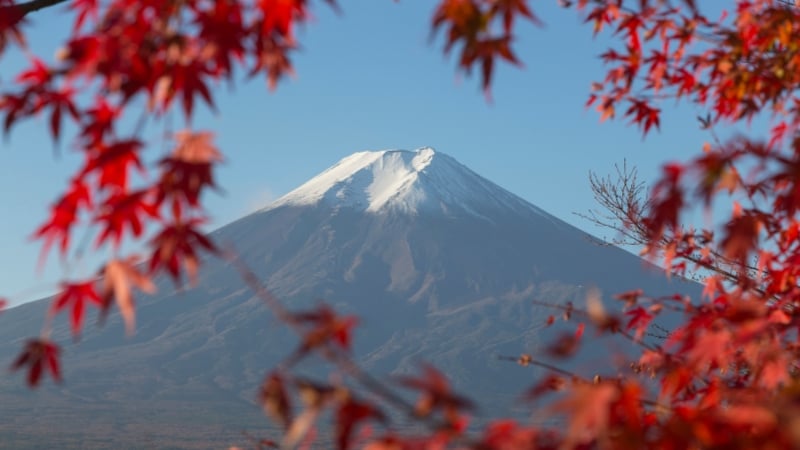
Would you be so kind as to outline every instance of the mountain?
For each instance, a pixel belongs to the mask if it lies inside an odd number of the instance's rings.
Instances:
[[[357,314],[361,319],[354,345],[359,362],[378,377],[415,372],[422,362],[430,362],[448,374],[457,388],[478,398],[482,414],[517,411],[514,397],[535,380],[537,371],[498,360],[499,355],[515,356],[526,351],[544,359],[546,346],[562,332],[575,332],[575,322],[546,326],[547,318],[560,312],[533,302],[582,305],[590,288],[600,289],[609,309],[617,308],[610,295],[640,287],[653,295],[699,292],[694,284],[671,282],[658,270],[625,251],[608,246],[485,179],[446,155],[425,147],[413,152],[396,150],[354,153],[263,209],[210,233],[223,248],[232,248],[275,295],[295,310],[325,301],[342,313]],[[0,426],[0,447],[10,441],[13,448],[107,448],[112,444],[119,448],[213,448],[242,442],[241,429],[259,434],[267,423],[253,401],[260,379],[297,344],[291,332],[271,316],[260,299],[245,286],[239,273],[225,261],[209,257],[204,263],[197,286],[176,290],[168,280],[159,280],[159,294],[139,300],[137,333],[126,339],[119,318],[113,315],[103,328],[87,330],[78,343],[70,345],[67,324],[59,322],[54,333],[65,345],[65,384],[28,392],[19,376],[0,377],[0,408],[7,419]],[[45,299],[0,314],[0,361],[10,362],[25,338],[37,334],[47,306]],[[557,363],[588,375],[618,373],[612,355],[631,351],[622,343],[587,334],[586,346],[576,358]],[[318,362],[303,369],[318,375]]]

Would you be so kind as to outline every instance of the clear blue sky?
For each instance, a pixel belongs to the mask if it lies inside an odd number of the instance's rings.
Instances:
[[[429,146],[453,156],[480,174],[564,220],[593,233],[602,233],[574,214],[595,207],[586,176],[591,169],[605,174],[624,159],[639,167],[644,178],[652,179],[666,160],[686,160],[710,137],[697,130],[696,112],[687,106],[665,112],[661,131],[643,140],[639,131],[619,120],[600,124],[597,113],[583,109],[591,82],[603,76],[603,67],[597,55],[605,49],[603,40],[592,40],[591,27],[582,25],[574,11],[558,9],[555,2],[533,2],[546,27],[521,26],[517,47],[525,68],[500,67],[494,82],[493,103],[487,103],[476,78],[466,78],[456,73],[453,59],[442,56],[441,39],[428,42],[430,18],[434,2],[377,0],[356,2],[343,0],[341,16],[314,1],[316,21],[299,34],[303,49],[295,58],[297,77],[268,92],[264,80],[256,79],[231,89],[223,85],[218,88],[219,115],[201,114],[195,126],[213,129],[228,160],[218,173],[218,181],[225,193],[205,198],[215,224],[223,224],[263,206],[354,151]],[[52,290],[53,283],[63,272],[54,254],[42,274],[35,274],[39,245],[28,241],[29,234],[45,219],[48,205],[64,187],[67,178],[80,160],[65,144],[57,158],[46,136],[44,119],[18,128],[2,143],[0,173],[0,249],[0,296],[8,296],[15,303],[34,299]],[[29,29],[33,51],[49,61],[70,26],[58,8],[36,14]],[[19,70],[19,54],[5,58],[0,76],[5,83]],[[90,259],[70,273],[88,273],[98,267],[100,259]],[[156,161],[161,150],[153,147],[146,156],[148,162]]]

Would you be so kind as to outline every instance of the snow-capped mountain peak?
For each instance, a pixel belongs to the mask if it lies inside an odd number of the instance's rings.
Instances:
[[[528,203],[478,175],[452,158],[427,146],[413,151],[399,150],[365,151],[352,154],[276,201],[266,209],[273,209],[280,206],[304,206],[324,203],[331,206],[352,208],[370,213],[397,211],[415,214],[421,210],[438,210],[446,212],[456,209],[483,216],[482,206],[491,205],[498,206],[503,205],[526,209],[535,209],[537,213],[543,213]]]

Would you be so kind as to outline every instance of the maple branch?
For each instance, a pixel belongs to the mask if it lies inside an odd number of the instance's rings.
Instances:
[[[9,5],[4,7],[0,7],[0,15],[12,9],[18,12],[21,12],[23,16],[33,12],[67,2],[67,0],[31,0],[26,2]]]
[[[562,375],[579,380],[588,381],[579,375],[553,365],[528,357],[526,358],[502,355],[498,355],[497,359],[501,361],[509,361],[514,362],[520,365],[532,365],[537,366]],[[522,362],[524,358],[524,364]]]
[[[595,375],[592,379],[588,379],[571,372],[558,367],[535,359],[528,355],[524,355],[517,357],[502,355],[498,355],[496,359],[503,361],[511,361],[523,366],[528,365],[537,366],[573,379],[588,384],[597,384],[602,381],[600,375]],[[672,411],[671,407],[653,400],[643,398],[638,399],[642,404],[654,407],[663,411]]]

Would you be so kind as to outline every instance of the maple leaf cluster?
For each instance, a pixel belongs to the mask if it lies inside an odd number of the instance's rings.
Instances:
[[[459,68],[469,74],[475,65],[480,68],[483,88],[488,93],[495,67],[495,61],[500,60],[516,65],[521,64],[513,49],[514,31],[515,22],[519,19],[524,19],[537,24],[541,23],[529,6],[527,0],[442,0],[433,15],[432,26],[433,33],[444,28],[445,40],[444,52],[448,53],[455,47],[460,47],[460,55],[458,59]]]
[[[647,209],[625,217],[626,225],[640,230],[647,256],[660,259],[671,274],[704,273],[703,298],[650,297],[638,290],[617,295],[626,312],[608,313],[599,298],[590,296],[585,307],[561,306],[563,320],[578,322],[576,328],[544,350],[552,357],[570,358],[585,341],[585,333],[614,334],[641,347],[641,356],[630,362],[631,372],[609,379],[568,372],[529,353],[505,358],[546,373],[521,396],[527,401],[546,401],[542,409],[563,423],[557,429],[499,418],[480,430],[468,429],[474,403],[451,387],[445,374],[425,365],[418,376],[389,380],[375,380],[355,363],[350,348],[357,320],[324,306],[290,313],[243,267],[243,279],[298,336],[300,344],[263,382],[259,399],[266,413],[285,430],[279,438],[258,441],[258,446],[290,448],[313,442],[318,420],[331,416],[337,448],[397,449],[732,448],[799,448],[800,388],[798,358],[800,290],[800,101],[800,9],[791,2],[772,0],[735,0],[721,17],[709,17],[695,0],[561,0],[562,7],[573,8],[598,34],[609,30],[619,43],[600,55],[607,66],[605,77],[592,85],[587,105],[595,107],[604,121],[620,114],[646,134],[661,127],[661,103],[666,100],[686,101],[701,111],[698,124],[712,136],[691,161],[667,163],[648,197]],[[43,259],[55,246],[62,259],[85,249],[73,239],[78,229],[94,230],[93,247],[111,247],[116,253],[92,278],[64,280],[51,305],[42,336],[29,340],[11,368],[26,371],[28,385],[37,386],[46,374],[60,381],[59,346],[48,336],[51,318],[66,312],[74,335],[79,336],[88,307],[105,315],[116,305],[130,333],[135,329],[135,289],[150,294],[160,273],[178,283],[196,278],[203,253],[221,253],[204,232],[203,193],[216,187],[213,173],[223,156],[207,130],[168,131],[171,152],[156,160],[147,160],[143,122],[161,122],[176,109],[190,124],[199,104],[215,110],[214,86],[232,80],[237,70],[265,77],[270,88],[291,73],[297,27],[309,21],[311,2],[304,0],[109,0],[35,0],[20,3],[0,0],[0,54],[10,45],[25,46],[26,15],[45,7],[67,2],[74,26],[53,63],[31,56],[29,64],[0,95],[0,109],[5,134],[26,119],[44,116],[54,143],[69,137],[83,162],[32,236],[41,241]],[[479,67],[483,88],[489,89],[497,60],[520,65],[512,46],[518,21],[539,22],[527,0],[439,0],[433,12],[431,31],[444,33],[444,52],[459,51],[458,67],[467,72]],[[709,208],[721,199],[730,201],[730,215],[717,230],[685,227],[683,213],[695,203]],[[321,382],[292,375],[292,366],[313,354],[322,356],[349,381]],[[761,139],[740,135],[721,140],[714,129],[756,120],[770,124]],[[645,342],[657,317],[665,312],[684,314],[683,325],[665,332],[660,344]],[[115,255],[124,241],[151,236],[145,257]],[[422,426],[416,434],[398,431],[387,408],[404,414]],[[416,403],[395,392],[395,386],[417,393]],[[146,119],[129,130],[125,125],[137,111]]]

